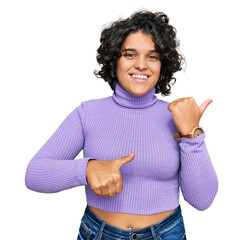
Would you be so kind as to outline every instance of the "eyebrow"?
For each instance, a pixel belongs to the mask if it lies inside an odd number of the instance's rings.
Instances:
[[[126,48],[128,49],[123,49],[121,52],[121,53],[125,51],[136,51],[136,49],[132,48]],[[160,53],[159,51],[155,50],[149,50],[149,52],[153,52]]]

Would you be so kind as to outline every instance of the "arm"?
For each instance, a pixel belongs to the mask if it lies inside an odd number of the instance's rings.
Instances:
[[[179,174],[179,183],[184,199],[191,205],[197,209],[202,211],[207,209],[212,203],[215,197],[218,190],[218,179],[216,173],[214,169],[209,155],[204,141],[205,137],[205,132],[192,139],[188,138],[181,138],[179,141],[181,164]]]
[[[25,177],[25,184],[28,189],[39,192],[48,193],[53,193],[83,185],[87,185],[86,173],[86,169],[89,159],[95,159],[91,157],[87,157],[75,160],[74,159],[83,148],[85,139],[84,138],[82,121],[83,117],[83,106],[81,104],[81,113],[80,115],[76,107],[64,120],[48,140],[33,157],[28,164]]]

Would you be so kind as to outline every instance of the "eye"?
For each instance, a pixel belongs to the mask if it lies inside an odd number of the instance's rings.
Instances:
[[[134,54],[130,53],[125,53],[124,56],[126,56],[130,57],[135,56]]]
[[[125,56],[129,58],[133,58],[137,56],[136,55],[132,53],[126,53],[122,56]],[[157,60],[160,58],[156,57],[158,56],[152,55],[147,56],[152,60],[156,61]]]
[[[148,56],[153,58],[151,59],[160,59],[157,57],[152,55]]]

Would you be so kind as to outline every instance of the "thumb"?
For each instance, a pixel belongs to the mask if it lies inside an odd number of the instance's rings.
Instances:
[[[128,155],[121,158],[117,159],[119,166],[119,168],[125,164],[131,161],[132,161],[135,156],[135,154],[133,151],[132,153]]]
[[[201,117],[202,115],[210,103],[214,102],[213,101],[212,99],[208,99],[206,100],[201,104],[199,108],[201,112]]]

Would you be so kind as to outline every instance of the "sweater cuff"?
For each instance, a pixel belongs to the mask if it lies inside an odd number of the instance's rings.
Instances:
[[[79,185],[88,185],[88,183],[86,177],[86,172],[88,161],[91,159],[96,159],[92,157],[84,157],[86,158],[76,159],[75,160],[77,163],[75,175],[75,179],[78,181]]]
[[[181,138],[179,141],[180,151],[181,157],[181,161],[185,161],[185,160],[189,161],[193,160],[194,161],[199,160],[204,162],[209,158],[206,147],[204,139],[205,139],[205,132],[202,133],[194,138]]]

